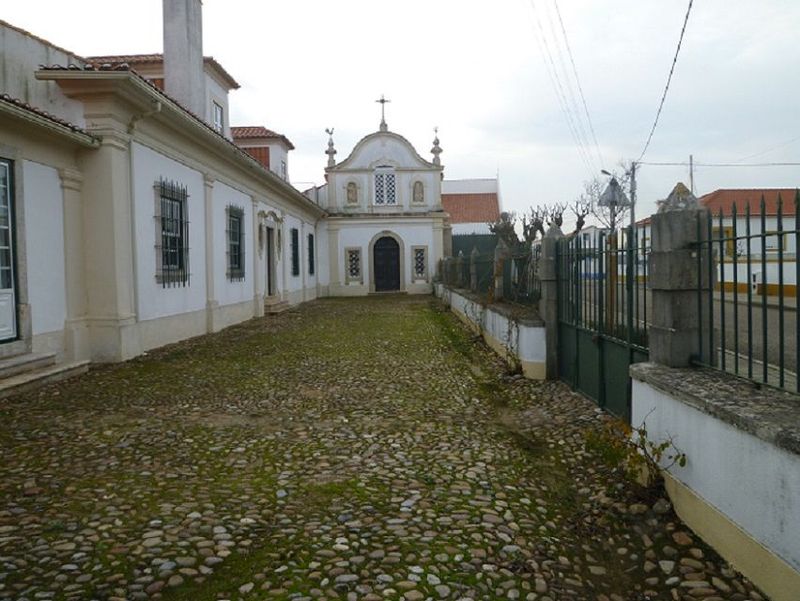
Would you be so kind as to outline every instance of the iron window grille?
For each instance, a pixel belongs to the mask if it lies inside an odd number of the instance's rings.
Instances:
[[[361,280],[361,250],[356,248],[357,249],[346,249],[346,268],[347,280],[348,282]]]
[[[291,247],[291,276],[300,276],[300,265],[299,232],[297,228],[292,228],[290,232],[291,240],[290,239]]]
[[[415,279],[423,280],[427,279],[427,255],[426,248],[422,247],[417,247],[413,249],[413,266]]]
[[[396,191],[396,175],[393,169],[389,167],[380,167],[376,169],[374,177],[375,189],[375,205],[392,205],[397,204]]]
[[[187,187],[172,181],[160,179],[156,186],[156,206],[155,210],[156,236],[156,279],[163,287],[188,286],[190,282],[189,257],[189,244],[188,191]]]
[[[230,281],[241,281],[245,279],[245,255],[244,232],[244,209],[234,206],[229,206],[226,211],[227,215],[227,238],[228,242],[227,249],[227,276]]]
[[[313,234],[308,234],[307,238],[308,250],[308,271],[309,275],[315,275],[315,242]]]

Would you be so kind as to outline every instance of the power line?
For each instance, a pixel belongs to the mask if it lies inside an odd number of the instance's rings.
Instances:
[[[590,176],[594,174],[594,170],[591,166],[586,149],[579,138],[572,114],[566,101],[566,96],[563,89],[549,46],[534,0],[528,0],[532,10],[540,35],[536,38],[543,61],[561,109],[564,115],[571,135],[576,145],[576,149]]]
[[[679,39],[666,84],[659,106],[654,122],[643,149],[639,157],[636,162],[639,163],[644,156],[649,146],[657,126],[666,98],[680,51],[685,32],[692,6],[694,0],[689,0],[689,2]]]
[[[553,0],[559,22],[564,39],[570,61],[577,85],[592,137],[597,155],[600,162],[601,168],[604,162],[597,139],[589,111],[587,102],[581,85],[579,76],[569,42],[568,37],[557,0]]]
[[[800,162],[781,162],[759,163],[701,163],[695,162],[692,164],[696,167],[731,168],[735,168],[754,167],[758,168],[765,167],[777,167],[800,166]],[[680,166],[687,167],[691,164],[687,162],[637,162],[637,164],[652,166]]]
[[[764,155],[769,153],[775,150],[786,146],[796,141],[800,140],[800,135],[787,141],[770,147],[762,151],[742,158],[737,160],[736,162],[744,161]]]

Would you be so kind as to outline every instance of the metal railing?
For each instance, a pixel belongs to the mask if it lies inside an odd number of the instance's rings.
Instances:
[[[648,308],[651,304],[651,296],[647,288],[649,241],[645,230],[640,228],[634,231],[629,227],[617,232],[600,231],[585,236],[580,233],[560,242],[558,258],[558,296],[560,320],[573,326],[614,339],[642,352],[648,352]]]
[[[698,278],[697,311],[701,318],[698,337],[700,352],[694,363],[713,367],[760,383],[800,392],[800,354],[796,351],[800,340],[800,322],[797,318],[797,299],[800,268],[797,251],[800,246],[800,232],[796,218],[800,204],[800,191],[796,191],[794,197],[786,202],[778,195],[776,203],[767,205],[763,194],[754,211],[748,202],[743,211],[734,204],[726,211],[720,210],[709,219],[698,217],[697,228],[700,249],[696,254]]]

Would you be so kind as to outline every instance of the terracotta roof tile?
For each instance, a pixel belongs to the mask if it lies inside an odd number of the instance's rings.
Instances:
[[[260,139],[262,138],[282,140],[290,150],[294,150],[294,146],[289,139],[285,136],[261,126],[231,126],[231,134],[234,140]]]
[[[43,118],[68,129],[74,132],[80,133],[95,139],[94,136],[82,128],[58,117],[46,111],[36,108],[21,100],[12,97],[6,94],[0,94],[0,102],[12,105]]]
[[[450,220],[452,224],[467,223],[491,223],[496,222],[500,215],[498,197],[497,193],[467,193],[465,194],[442,194],[441,198],[443,209],[450,214]]]
[[[106,64],[121,64],[126,63],[130,65],[158,64],[163,63],[163,54],[157,53],[149,54],[115,55],[86,57],[87,62]],[[208,64],[214,67],[226,81],[232,89],[239,89],[241,86],[222,66],[213,56],[204,56],[204,63]]]
[[[783,215],[795,215],[795,203],[796,189],[788,188],[781,189],[719,189],[703,196],[699,199],[702,205],[710,209],[713,215],[717,215],[721,211],[724,216],[731,216],[734,203],[738,215],[744,215],[749,206],[751,215],[759,215],[761,210],[761,198],[764,197],[766,215],[777,215],[777,201],[779,194],[783,202]]]

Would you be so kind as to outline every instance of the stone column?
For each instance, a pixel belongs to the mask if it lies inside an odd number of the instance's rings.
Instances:
[[[477,261],[479,257],[479,253],[477,247],[473,247],[473,249],[470,255],[470,290],[473,292],[477,292],[478,286]]]
[[[701,357],[699,339],[701,326],[707,332],[709,325],[709,306],[712,296],[716,270],[709,274],[708,265],[708,253],[712,251],[707,243],[709,212],[701,207],[691,193],[679,184],[652,219],[648,285],[652,292],[652,307],[649,333],[650,361],[671,367],[687,367],[695,356],[709,364],[716,363],[716,354],[709,347],[707,335]],[[700,266],[698,266],[698,253],[700,253]],[[698,313],[698,293],[700,301]]]
[[[216,234],[215,229],[213,199],[215,180],[210,174],[204,174],[204,197],[205,219],[205,268],[206,290],[206,311],[207,331],[211,333],[221,329],[219,323],[219,304],[216,298],[215,289],[215,278],[214,262],[215,256],[214,247]]]
[[[552,225],[542,240],[542,245],[538,269],[538,275],[541,285],[541,295],[539,303],[539,314],[545,324],[546,344],[546,379],[558,379],[559,375],[558,362],[558,300],[557,261],[558,241],[564,237],[561,230],[557,225]]]
[[[79,171],[72,169],[62,169],[60,173],[62,192],[63,192],[65,261],[66,301],[65,352],[67,360],[81,360],[90,358],[88,322],[87,318],[87,299],[85,269],[82,190],[83,176]]]
[[[463,272],[463,266],[465,259],[463,255],[463,251],[459,251],[459,255],[456,259],[456,281],[455,283],[457,288],[464,288],[469,284],[464,281]]]
[[[493,299],[496,301],[502,300],[504,293],[504,267],[505,261],[510,257],[510,252],[505,242],[500,238],[494,252],[494,264],[493,268],[494,280],[494,290]]]

